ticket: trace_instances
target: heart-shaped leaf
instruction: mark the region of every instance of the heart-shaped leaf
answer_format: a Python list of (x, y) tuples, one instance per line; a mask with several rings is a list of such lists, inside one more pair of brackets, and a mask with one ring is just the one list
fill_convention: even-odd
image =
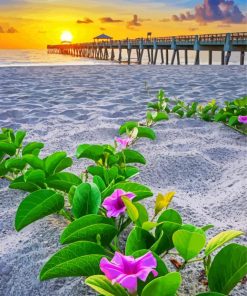
[(131, 121), (124, 123), (119, 129), (119, 134), (121, 135), (123, 134), (127, 132), (125, 131), (130, 131), (139, 125), (138, 122), (132, 121)]
[(64, 205), (64, 197), (51, 190), (39, 190), (32, 193), (25, 198), (20, 204), (17, 211), (15, 221), (15, 227), (17, 231), (21, 230), (21, 229), (35, 221), (53, 213), (60, 211)]
[(173, 235), (173, 242), (175, 247), (181, 256), (187, 261), (197, 256), (205, 245), (206, 240), (205, 233), (204, 235), (197, 232), (193, 232), (182, 229), (176, 231)]
[(167, 296), (174, 296), (179, 288), (182, 282), (182, 280), (181, 275), (177, 272), (171, 272), (166, 275), (153, 280), (143, 289), (142, 296), (158, 295)]
[(29, 143), (24, 147), (22, 151), (22, 155), (31, 154), (36, 155), (34, 156), (38, 156), (40, 151), (44, 146), (44, 144), (40, 142), (32, 142), (30, 143)]
[(247, 273), (247, 247), (236, 244), (230, 244), (223, 248), (215, 257), (213, 261), (209, 270), (208, 279), (210, 290), (228, 295), (231, 291), (238, 283)]
[(76, 156), (78, 158), (86, 158), (91, 159), (95, 161), (98, 161), (102, 156), (104, 152), (104, 148), (102, 146), (98, 145), (82, 144), (77, 147)]
[(11, 156), (13, 156), (15, 154), (16, 150), (16, 149), (15, 145), (11, 143), (1, 142), (0, 143), (0, 152), (3, 152)]
[(77, 176), (71, 173), (67, 172), (59, 172), (61, 173), (56, 173), (56, 174), (47, 178), (46, 181), (47, 185), (51, 188), (52, 188), (63, 191), (68, 193), (73, 185), (77, 186), (81, 184), (82, 182), (82, 180)]
[(48, 156), (45, 160), (45, 169), (48, 174), (51, 175), (55, 173), (57, 169), (60, 165), (62, 161), (66, 158), (66, 153), (64, 152), (56, 152)]
[(35, 155), (31, 154), (25, 154), (23, 157), (23, 158), (32, 168), (37, 169), (42, 169), (43, 171), (44, 167), (44, 161)]
[(86, 183), (81, 183), (77, 188), (74, 195), (73, 200), (73, 204), (72, 211), (76, 218), (79, 218), (85, 215), (92, 214), (97, 214), (101, 203), (101, 194), (97, 186), (93, 183), (92, 184)]
[(93, 215), (87, 215), (76, 220), (68, 225), (63, 232), (59, 241), (63, 244), (74, 242), (79, 240), (83, 240), (97, 242), (97, 236), (100, 235), (100, 240), (102, 245), (107, 245), (110, 243), (117, 233), (113, 220), (102, 216), (91, 214)]
[(40, 188), (37, 184), (26, 182), (25, 183), (24, 176), (20, 176), (11, 182), (9, 186), (11, 189), (15, 189), (22, 190), (26, 192), (33, 192), (40, 189)]
[(95, 275), (88, 277), (85, 281), (85, 283), (101, 295), (108, 296), (128, 296), (129, 294), (125, 291), (123, 287), (118, 284), (114, 284), (113, 286), (112, 282), (108, 280), (105, 276), (101, 275)]
[[(146, 161), (143, 155), (137, 151), (128, 149), (124, 149), (123, 151), (117, 154), (121, 160), (121, 162), (130, 163), (135, 163), (146, 164)], [(124, 157), (121, 157), (121, 156), (123, 153)]]
[(11, 169), (23, 170), (26, 165), (26, 162), (22, 159), (15, 158), (11, 158), (7, 160), (6, 159), (5, 166), (8, 170)]
[(21, 145), (26, 135), (26, 133), (27, 132), (23, 131), (20, 130), (16, 132), (15, 136), (15, 140), (14, 144), (15, 144), (17, 148), (21, 147)]
[(152, 131), (154, 130), (148, 127), (138, 127), (138, 135), (136, 136), (140, 137), (144, 137), (148, 138), (152, 140), (155, 140), (156, 139), (156, 135), (154, 131)]
[(104, 249), (100, 246), (92, 242), (85, 242), (76, 242), (69, 245), (59, 251), (52, 256), (42, 269), (40, 273), (40, 278), (42, 281), (48, 279), (61, 277), (84, 276), (89, 276), (102, 273), (99, 267), (100, 260), (105, 257), (105, 253)]
[(138, 227), (135, 227), (130, 233), (127, 239), (125, 251), (126, 255), (131, 255), (136, 251), (143, 249), (149, 249), (154, 242), (155, 240), (153, 236), (147, 231)]
[(211, 239), (209, 241), (205, 249), (205, 255), (207, 256), (223, 245), (227, 242), (239, 236), (245, 234), (241, 231), (232, 230), (229, 230), (222, 232), (217, 235)]

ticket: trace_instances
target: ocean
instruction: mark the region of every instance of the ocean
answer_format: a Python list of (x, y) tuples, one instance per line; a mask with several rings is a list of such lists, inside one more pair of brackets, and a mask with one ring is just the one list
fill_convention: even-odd
[[(51, 54), (47, 54), (47, 51), (43, 49), (41, 50), (6, 50), (0, 49), (0, 67), (27, 66), (53, 66), (76, 65), (101, 65), (99, 64), (111, 65), (118, 62), (116, 61), (103, 61), (86, 58), (76, 57), (64, 55)], [(233, 52), (229, 64), (232, 65), (240, 65), (240, 56), (239, 52)], [(213, 64), (217, 65), (221, 65), (221, 52), (213, 52)], [(200, 63), (203, 65), (208, 65), (208, 52), (201, 52), (201, 59)], [(189, 64), (193, 65), (195, 57), (195, 51), (189, 51), (188, 56)], [(182, 50), (180, 54), (180, 60), (182, 66), (184, 63), (184, 54)], [(148, 58), (144, 54), (143, 60), (143, 64), (148, 64)], [(136, 56), (133, 50), (132, 61), (134, 64), (136, 61)], [(169, 62), (171, 61), (172, 51), (169, 51)], [(160, 55), (158, 56), (157, 65), (161, 63)], [(127, 56), (123, 51), (123, 59), (127, 60)], [(247, 64), (247, 58), (245, 55), (245, 64)], [(116, 53), (116, 59), (117, 57), (117, 51)], [(175, 62), (176, 65), (176, 59)]]

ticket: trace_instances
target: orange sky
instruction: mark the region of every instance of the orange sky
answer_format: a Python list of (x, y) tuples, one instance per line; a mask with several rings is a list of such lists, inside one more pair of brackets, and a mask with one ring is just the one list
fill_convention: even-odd
[[(225, 32), (247, 31), (246, 23), (242, 15), (245, 16), (245, 8), (242, 0), (234, 1), (241, 13), (231, 16), (231, 18), (225, 19), (223, 14), (226, 8), (222, 3), (225, 0), (218, 0), (221, 2), (222, 18), (217, 20), (203, 15), (199, 15), (195, 8), (198, 4), (203, 5), (203, 1), (186, 0), (178, 1), (180, 5), (173, 5), (174, 1), (164, 1), (126, 0), (104, 1), (104, 6), (102, 6), (103, 1), (97, 0), (87, 0), (83, 1), (75, 0), (68, 1), (48, 0), (0, 0), (0, 48), (45, 48), (47, 44), (55, 44), (60, 43), (60, 37), (62, 32), (66, 30), (71, 32), (74, 37), (73, 42), (78, 42), (91, 41), (94, 36), (104, 33), (112, 36), (116, 39), (139, 37), (145, 36), (148, 31), (152, 32), (154, 36), (165, 36), (185, 34), (193, 34)], [(181, 14), (188, 11), (193, 15), (182, 21)], [(219, 9), (214, 7), (211, 9)]]

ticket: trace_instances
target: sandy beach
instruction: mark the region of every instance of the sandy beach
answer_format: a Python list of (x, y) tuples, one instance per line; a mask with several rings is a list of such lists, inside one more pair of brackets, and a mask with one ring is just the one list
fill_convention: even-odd
[[(247, 72), (246, 66), (161, 66), (94, 65), (96, 66), (36, 67), (0, 68), (0, 126), (26, 130), (28, 134), (27, 140), (41, 140), (46, 144), (42, 155), (64, 149), (75, 161), (73, 171), (79, 173), (86, 167), (85, 161), (75, 159), (74, 155), (77, 145), (84, 143), (112, 143), (120, 125), (128, 120), (142, 120), (145, 115), (147, 102), (153, 99), (158, 89), (163, 88), (169, 97), (183, 98), (188, 102), (197, 100), (203, 103), (215, 98), (221, 105), (226, 100), (231, 100), (247, 94), (246, 76)], [(172, 190), (177, 192), (172, 205), (181, 212), (185, 222), (202, 226), (210, 223), (216, 227), (209, 231), (210, 236), (224, 230), (231, 229), (246, 231), (247, 155), (247, 138), (240, 134), (218, 123), (209, 123), (194, 119), (180, 119), (173, 117), (169, 121), (158, 124), (155, 128), (158, 140), (152, 141), (143, 139), (134, 146), (147, 157), (147, 165), (141, 168), (137, 181), (150, 186), (155, 194)], [(55, 251), (61, 247), (58, 242), (59, 234), (66, 224), (62, 217), (51, 216), (28, 226), (18, 233), (14, 230), (13, 223), (17, 207), (26, 194), (8, 189), (8, 181), (0, 181), (0, 296), (62, 296), (95, 295), (90, 289), (83, 285), (79, 278), (53, 280), (40, 283), (38, 276), (41, 267)], [(185, 270), (187, 278), (197, 278), (201, 269), (190, 268)], [(232, 296), (247, 295), (246, 285), (236, 287)], [(185, 289), (181, 295), (194, 295), (192, 286), (189, 291)], [(149, 198), (145, 202), (152, 210), (154, 199)], [(246, 237), (241, 237), (238, 242), (246, 245)]]

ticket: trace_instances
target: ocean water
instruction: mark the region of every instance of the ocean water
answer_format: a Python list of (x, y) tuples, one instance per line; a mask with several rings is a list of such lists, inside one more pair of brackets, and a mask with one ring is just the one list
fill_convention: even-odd
[[(23, 66), (33, 66), (72, 65), (91, 65), (108, 64), (119, 63), (116, 61), (103, 61), (86, 58), (55, 54), (47, 54), (47, 50), (6, 50), (0, 49), (0, 67)], [(240, 65), (240, 52), (233, 52), (230, 60), (229, 64), (234, 65)], [(200, 58), (200, 62), (203, 66), (208, 64), (208, 51), (203, 52), (202, 50)], [(213, 52), (213, 64), (217, 65), (221, 64), (221, 52)], [(195, 51), (188, 51), (188, 58), (189, 64), (193, 65), (195, 57)], [(143, 64), (149, 64), (146, 50), (143, 57)], [(184, 52), (180, 50), (180, 62), (183, 66), (184, 62)], [(133, 49), (131, 62), (136, 63), (136, 53)], [(123, 50), (123, 60), (127, 62), (127, 53)], [(160, 51), (157, 60), (157, 65), (161, 64)], [(173, 51), (169, 50), (169, 63), (171, 62), (172, 52)], [(116, 49), (115, 54), (117, 60), (118, 55), (118, 51)], [(245, 64), (247, 64), (247, 54), (245, 57)], [(175, 59), (175, 66), (177, 62)]]

